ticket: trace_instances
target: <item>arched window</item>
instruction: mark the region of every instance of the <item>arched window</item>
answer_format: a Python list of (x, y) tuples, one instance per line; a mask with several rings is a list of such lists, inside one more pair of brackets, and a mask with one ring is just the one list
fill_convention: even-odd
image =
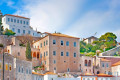
[(97, 75), (98, 74), (101, 72), (97, 71)]
[(91, 60), (89, 60), (88, 65), (89, 66), (91, 66)]
[(38, 51), (37, 54), (37, 59), (39, 59), (39, 55), (40, 56)]
[(33, 57), (36, 57), (36, 52), (34, 52), (33, 55)]
[(87, 60), (85, 60), (85, 66), (87, 66)]

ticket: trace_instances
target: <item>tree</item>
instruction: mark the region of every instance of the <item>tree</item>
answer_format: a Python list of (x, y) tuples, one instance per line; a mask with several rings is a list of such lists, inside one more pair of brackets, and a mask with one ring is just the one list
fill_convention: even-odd
[(7, 29), (4, 29), (6, 30), (2, 33), (5, 35), (9, 35), (8, 36), (17, 34), (11, 30)]
[(31, 53), (31, 49), (30, 44), (31, 43), (27, 42), (26, 53), (26, 58), (29, 60), (33, 59), (32, 58)]

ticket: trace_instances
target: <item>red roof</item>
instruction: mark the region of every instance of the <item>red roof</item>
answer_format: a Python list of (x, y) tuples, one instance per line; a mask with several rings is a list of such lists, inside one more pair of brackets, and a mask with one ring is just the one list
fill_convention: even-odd
[(4, 15), (10, 16), (22, 18), (27, 19), (31, 19), (29, 18), (28, 18), (21, 16), (8, 14), (6, 14)]

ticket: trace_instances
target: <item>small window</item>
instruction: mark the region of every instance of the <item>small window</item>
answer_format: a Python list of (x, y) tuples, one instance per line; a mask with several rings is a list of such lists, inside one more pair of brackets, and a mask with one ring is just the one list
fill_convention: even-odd
[(12, 69), (12, 65), (10, 63), (9, 65), (9, 71), (13, 70)]
[(64, 54), (65, 53), (61, 52), (61, 56), (64, 56)]
[(53, 51), (53, 55), (56, 56), (56, 51)]
[(31, 70), (29, 68), (29, 74), (31, 74)]
[(20, 29), (18, 29), (18, 33), (20, 33)]
[(56, 64), (56, 60), (54, 60), (53, 63)]
[(28, 74), (28, 69), (26, 69), (26, 74)]
[(40, 58), (42, 58), (42, 54), (40, 54)]
[(64, 45), (64, 43), (65, 42), (61, 41), (61, 45)]
[(53, 40), (53, 44), (56, 44), (56, 40)]
[(45, 60), (45, 64), (46, 66), (46, 62)]
[(69, 46), (69, 41), (66, 41), (66, 46)]
[(48, 40), (46, 40), (46, 45), (48, 45)]
[(28, 31), (28, 35), (29, 34), (32, 32)]
[(41, 44), (41, 49), (42, 47), (42, 42)]
[(12, 28), (12, 31), (15, 32), (15, 30), (16, 29)]
[(34, 32), (33, 35), (34, 37)]
[(109, 67), (109, 64), (107, 62), (106, 67)]
[(17, 20), (17, 23), (19, 23), (19, 20)]
[(13, 22), (13, 19), (11, 17), (11, 22)]
[(28, 25), (29, 24), (27, 20), (26, 24)]
[(25, 20), (23, 23), (25, 24)]
[(18, 72), (20, 72), (20, 66), (18, 69)]
[(68, 67), (67, 72), (70, 72), (70, 69)]
[(22, 72), (21, 70), (22, 74), (24, 70), (22, 66)]
[(44, 53), (44, 58), (45, 56), (45, 51)]
[(44, 42), (44, 47), (45, 45), (45, 40)]
[(46, 51), (46, 56), (48, 56), (48, 51)]
[(66, 52), (66, 56), (69, 56), (69, 52)]
[(20, 52), (18, 52), (18, 56), (20, 56)]
[(5, 64), (5, 70), (8, 70), (8, 64)]
[(21, 25), (22, 24), (22, 20), (20, 20)]
[(23, 30), (23, 34), (25, 34), (25, 30)]
[(74, 53), (74, 57), (76, 57), (76, 53)]
[(16, 19), (14, 19), (14, 23), (16, 23)]
[(104, 63), (102, 63), (102, 67), (104, 67)]
[(74, 42), (74, 47), (76, 47), (76, 42)]
[(10, 20), (10, 18), (8, 18), (8, 23)]

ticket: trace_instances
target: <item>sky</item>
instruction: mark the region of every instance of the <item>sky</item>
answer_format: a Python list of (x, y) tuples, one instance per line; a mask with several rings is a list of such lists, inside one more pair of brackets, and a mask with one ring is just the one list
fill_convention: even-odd
[[(37, 29), (38, 31), (43, 32), (49, 32), (54, 33), (55, 31), (58, 32), (69, 35), (74, 36), (81, 38), (86, 38), (94, 35), (99, 38), (99, 37), (107, 32), (112, 32), (117, 35), (117, 41), (119, 41), (120, 43), (120, 1), (118, 0), (6, 0), (0, 0), (0, 10), (1, 10), (3, 14), (13, 14), (31, 18), (30, 22), (31, 22), (30, 24), (33, 28), (35, 30)], [(97, 33), (96, 35), (94, 34)]]

